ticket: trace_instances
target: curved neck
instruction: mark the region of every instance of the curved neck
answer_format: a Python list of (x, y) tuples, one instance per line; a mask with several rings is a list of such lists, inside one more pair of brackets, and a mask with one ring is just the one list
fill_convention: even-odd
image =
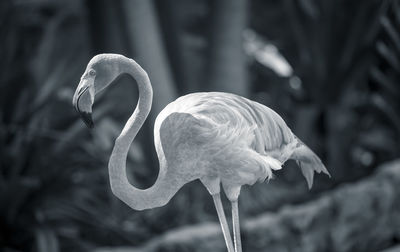
[(177, 190), (175, 182), (171, 187), (171, 176), (167, 176), (167, 164), (162, 155), (159, 155), (160, 163), (160, 171), (157, 180), (153, 186), (145, 190), (138, 189), (131, 185), (128, 180), (126, 174), (126, 159), (130, 146), (146, 119), (151, 109), (152, 99), (152, 88), (147, 73), (133, 60), (125, 58), (120, 62), (120, 74), (126, 73), (132, 76), (137, 82), (139, 93), (139, 99), (136, 107), (133, 113), (128, 120), (119, 136), (116, 140), (109, 162), (109, 169), (110, 183), (112, 191), (116, 196), (132, 208), (137, 210), (141, 210), (165, 205)]

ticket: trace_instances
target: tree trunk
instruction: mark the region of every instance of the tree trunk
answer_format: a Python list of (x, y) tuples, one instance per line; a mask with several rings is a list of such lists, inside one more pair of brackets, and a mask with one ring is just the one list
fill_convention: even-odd
[(123, 0), (122, 2), (128, 29), (128, 35), (133, 52), (137, 61), (148, 73), (154, 90), (154, 96), (151, 116), (150, 116), (153, 122), (158, 113), (169, 103), (173, 101), (177, 97), (177, 93), (170, 67), (164, 47), (159, 26), (154, 7), (153, 1), (133, 0)]
[(113, 2), (104, 0), (95, 1), (91, 0), (87, 2), (88, 4), (88, 12), (89, 30), (91, 33), (93, 52), (95, 54), (107, 52), (117, 53), (126, 55), (129, 54), (128, 45), (124, 36), (124, 23), (120, 15), (120, 11), (121, 7), (118, 1)]
[(208, 69), (205, 75), (208, 76), (208, 89), (212, 91), (217, 91), (230, 92), (245, 96), (249, 95), (249, 87), (247, 82), (246, 65), (242, 42), (242, 33), (246, 25), (247, 4), (247, 0), (220, 0), (216, 1), (211, 1), (211, 26)]

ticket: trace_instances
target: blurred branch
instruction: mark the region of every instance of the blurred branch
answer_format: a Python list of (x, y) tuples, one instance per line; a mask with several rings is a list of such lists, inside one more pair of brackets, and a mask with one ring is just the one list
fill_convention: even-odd
[(383, 252), (396, 252), (400, 251), (400, 245), (396, 246), (380, 251)]
[(244, 40), (244, 49), (247, 55), (256, 61), (260, 64), (270, 69), (275, 72), (278, 76), (283, 77), (291, 77), (293, 74), (293, 70), (291, 66), (287, 61), (284, 56), (280, 53), (277, 47), (271, 43), (262, 39), (259, 35), (252, 30), (249, 29), (244, 32), (243, 36)]

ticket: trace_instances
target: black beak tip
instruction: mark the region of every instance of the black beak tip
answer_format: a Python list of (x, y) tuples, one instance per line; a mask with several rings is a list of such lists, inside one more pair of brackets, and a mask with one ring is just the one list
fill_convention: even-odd
[(92, 129), (94, 128), (94, 124), (92, 118), (92, 114), (87, 112), (81, 112), (80, 114), (84, 122), (88, 128)]

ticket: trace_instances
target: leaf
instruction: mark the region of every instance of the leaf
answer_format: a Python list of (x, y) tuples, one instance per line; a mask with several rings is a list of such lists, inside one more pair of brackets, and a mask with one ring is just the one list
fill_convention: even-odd
[(381, 111), (382, 115), (383, 113), (389, 121), (392, 122), (396, 129), (398, 134), (400, 134), (400, 117), (393, 106), (392, 106), (380, 95), (376, 94), (371, 97), (372, 104)]
[(391, 79), (387, 77), (384, 73), (375, 66), (373, 66), (370, 71), (371, 77), (382, 87), (390, 93), (395, 94), (393, 95), (398, 95), (400, 91), (398, 88), (397, 83), (396, 83)]
[(390, 49), (384, 42), (380, 41), (378, 41), (376, 45), (377, 50), (380, 55), (388, 62), (391, 67), (395, 69), (399, 74), (400, 72), (400, 64), (399, 59), (394, 55), (396, 55), (395, 52), (391, 51), (391, 47)]
[(53, 230), (50, 229), (46, 227), (41, 227), (36, 230), (35, 236), (37, 251), (40, 252), (56, 252), (60, 251), (58, 238), (57, 237)]
[(393, 25), (390, 21), (387, 16), (383, 16), (381, 19), (381, 23), (385, 31), (388, 35), (398, 52), (400, 55), (400, 35), (397, 29), (395, 29)]

